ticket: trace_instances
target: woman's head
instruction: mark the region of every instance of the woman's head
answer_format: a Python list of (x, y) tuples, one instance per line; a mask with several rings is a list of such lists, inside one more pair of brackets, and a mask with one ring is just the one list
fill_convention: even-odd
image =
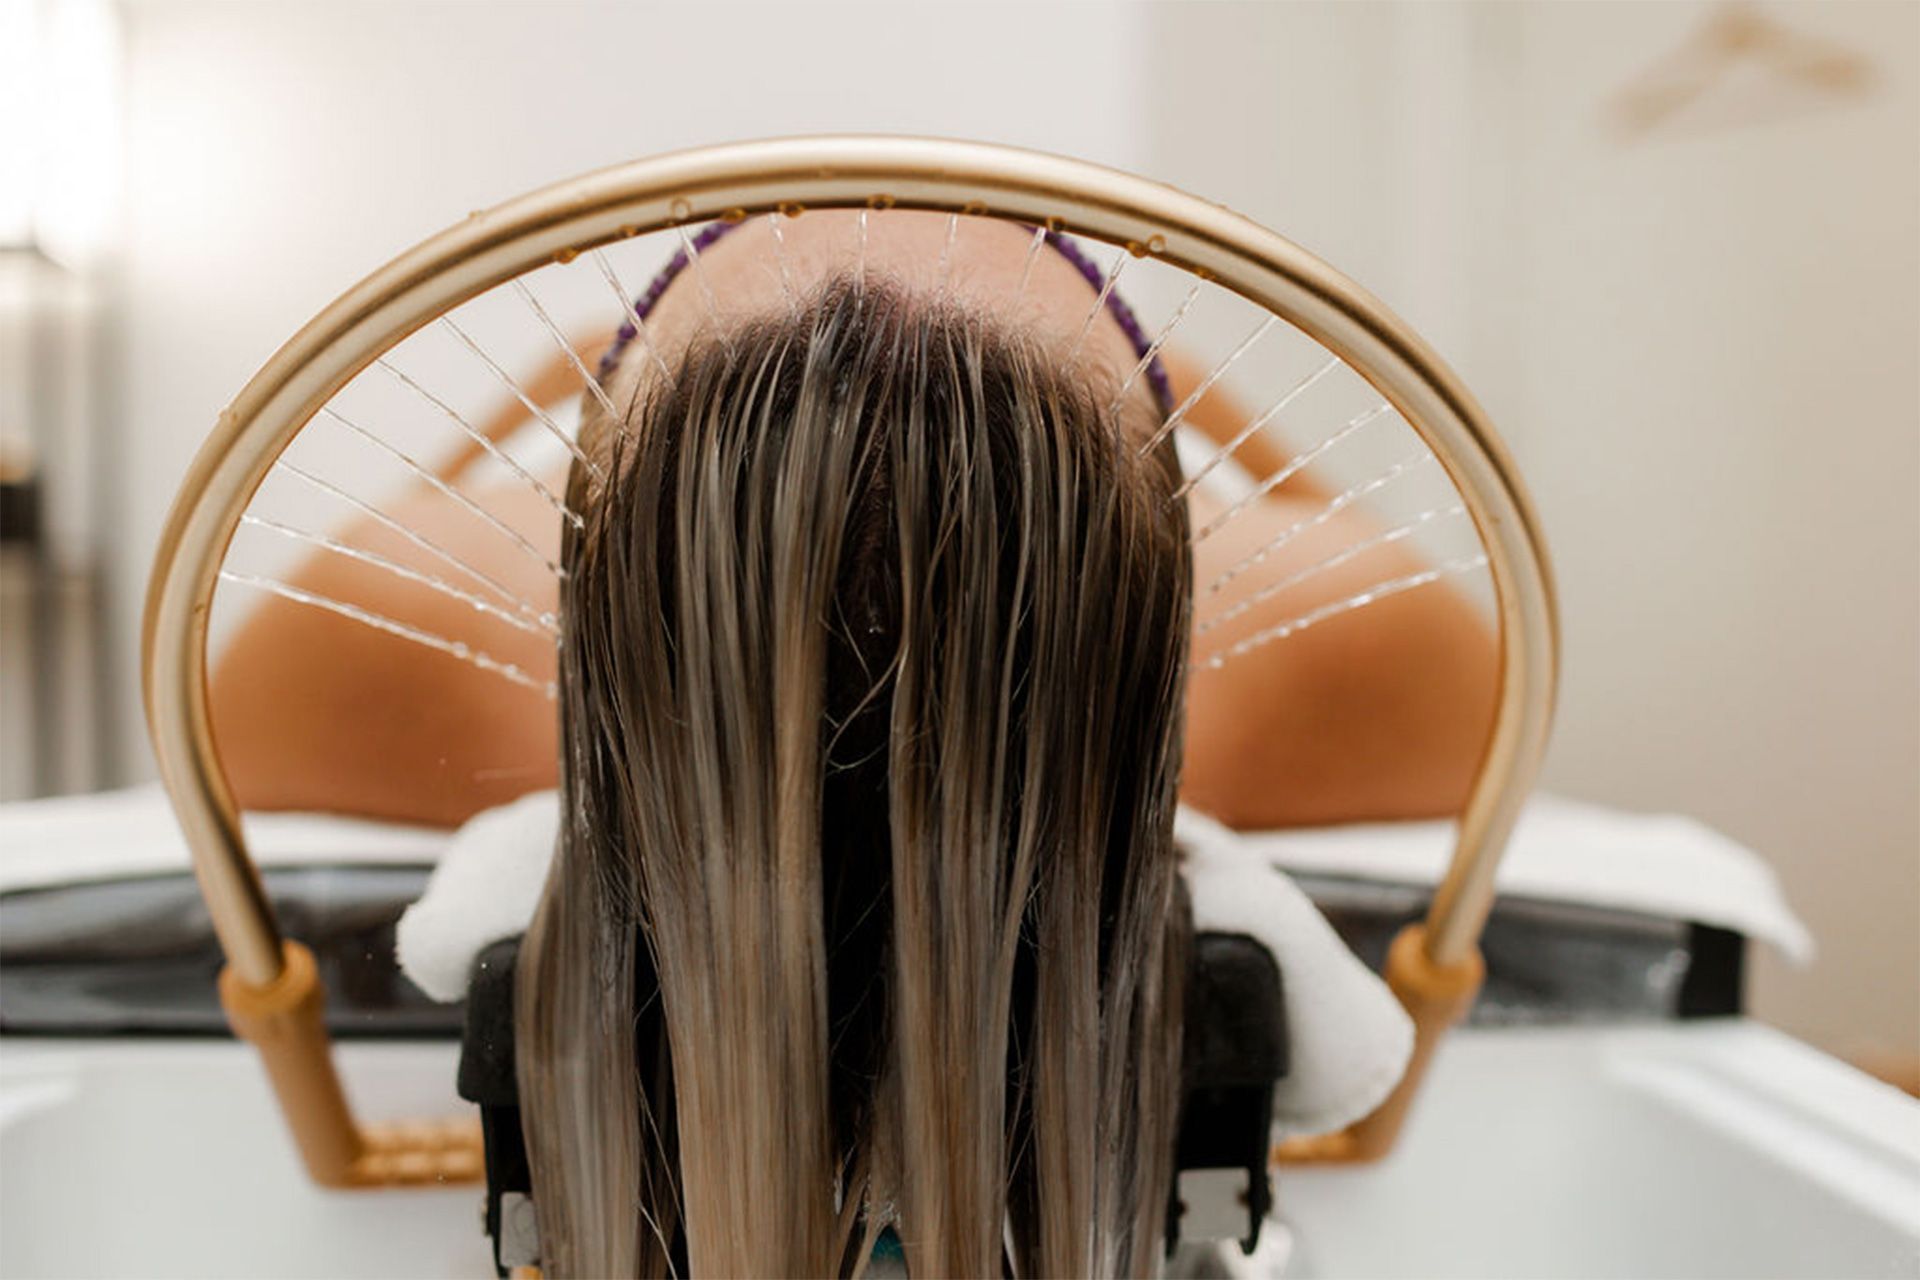
[(893, 1223), (916, 1275), (999, 1273), (1007, 1249), (1019, 1274), (1144, 1273), (1156, 1258), (1171, 1158), (1181, 929), (1171, 842), (1189, 592), (1186, 522), (1169, 451), (1140, 455), (1144, 424), (1115, 419), (1110, 389), (1062, 366), (1057, 344), (1008, 330), (965, 296), (888, 286), (867, 275), (789, 291), (780, 306), (679, 339), (666, 378), (628, 373), (625, 421), (596, 425), (605, 483), (573, 478), (588, 523), (567, 542), (561, 677), (565, 820), (560, 851), (522, 963), (520, 1072), (547, 1262), (555, 1273), (831, 1274), (854, 1269)]

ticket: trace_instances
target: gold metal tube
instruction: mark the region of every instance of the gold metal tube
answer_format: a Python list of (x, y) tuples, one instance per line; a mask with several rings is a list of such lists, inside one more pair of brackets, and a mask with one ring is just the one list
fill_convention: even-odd
[(1236, 213), (1156, 183), (1087, 163), (1005, 147), (930, 139), (845, 136), (751, 142), (671, 154), (584, 175), (477, 214), (402, 255), (347, 292), (280, 348), (223, 414), (190, 469), (161, 536), (148, 596), (144, 645), (147, 715), (164, 780), (187, 837), (216, 930), (237, 976), (254, 986), (269, 986), (282, 970), (280, 935), (250, 861), (211, 730), (207, 704), (207, 618), (221, 560), (242, 512), (274, 459), (321, 406), (380, 354), (461, 302), (549, 261), (565, 261), (593, 246), (671, 226), (785, 208), (900, 206), (987, 215), (1061, 228), (1181, 266), (1285, 318), (1364, 376), (1425, 439), (1458, 487), (1487, 549), (1501, 632), (1501, 704), (1459, 827), (1456, 854), (1429, 913), (1423, 947), (1434, 968), (1453, 969), (1470, 958), (1491, 903), (1498, 856), (1537, 769), (1552, 712), (1557, 642), (1553, 590), (1538, 523), (1511, 460), (1474, 399), (1424, 342), (1378, 301), (1313, 255)]

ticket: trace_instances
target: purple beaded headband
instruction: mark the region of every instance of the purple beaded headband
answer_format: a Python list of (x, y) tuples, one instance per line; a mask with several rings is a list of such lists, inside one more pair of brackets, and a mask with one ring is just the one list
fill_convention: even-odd
[[(634, 313), (644, 322), (674, 279), (684, 270), (690, 260), (686, 247), (677, 250), (633, 303)], [(1099, 266), (1068, 236), (1050, 230), (1045, 233), (1044, 240), (1077, 270), (1097, 292), (1106, 284)], [(1115, 290), (1107, 292), (1106, 307), (1140, 357), (1146, 357), (1152, 344), (1133, 311)], [(1153, 355), (1144, 374), (1162, 415), (1172, 412), (1173, 400), (1170, 382), (1158, 354)], [(621, 324), (614, 341), (599, 362), (598, 375), (602, 382), (608, 378), (637, 332), (632, 318)], [(739, 223), (712, 222), (691, 237), (692, 252), (696, 254), (707, 249)]]

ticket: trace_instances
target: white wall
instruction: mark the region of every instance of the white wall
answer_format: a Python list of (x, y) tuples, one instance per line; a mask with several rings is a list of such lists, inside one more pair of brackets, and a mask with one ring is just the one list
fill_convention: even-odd
[[(947, 133), (1029, 144), (1141, 170), (1241, 208), (1322, 253), (1405, 313), (1462, 370), (1513, 442), (1539, 500), (1558, 561), (1566, 621), (1566, 685), (1548, 784), (1581, 797), (1701, 815), (1768, 855), (1821, 942), (1820, 962), (1802, 975), (1762, 962), (1756, 999), (1763, 1014), (1831, 1046), (1920, 1046), (1920, 376), (1920, 102), (1920, 10), (1906, 4), (1779, 7), (1782, 21), (1823, 31), (1872, 57), (1879, 78), (1869, 96), (1726, 131), (1687, 130), (1624, 147), (1604, 126), (1607, 96), (1693, 29), (1699, 5), (1154, 5), (627, 6), (284, 3), (242, 6), (138, 0), (127, 7), (131, 171), (119, 386), (124, 431), (117, 634), (130, 699), (140, 581), (172, 484), (219, 408), (277, 344), (353, 278), (467, 211), (574, 172), (643, 153), (730, 137), (834, 129)], [(144, 739), (131, 717), (124, 737), (131, 772), (144, 773)]]
[(1868, 56), (1878, 80), (1864, 97), (1806, 105), (1742, 93), (1740, 110), (1771, 117), (1745, 127), (1671, 131), (1628, 146), (1607, 135), (1596, 109), (1624, 80), (1683, 41), (1698, 12), (1670, 6), (1543, 6), (1507, 11), (1513, 68), (1511, 250), (1483, 322), (1510, 338), (1483, 388), (1513, 427), (1559, 559), (1567, 621), (1567, 689), (1548, 784), (1612, 802), (1693, 812), (1768, 854), (1820, 942), (1820, 959), (1803, 974), (1763, 960), (1756, 993), (1759, 1011), (1829, 1046), (1920, 1049), (1920, 7), (1892, 4), (1782, 7), (1779, 18)]

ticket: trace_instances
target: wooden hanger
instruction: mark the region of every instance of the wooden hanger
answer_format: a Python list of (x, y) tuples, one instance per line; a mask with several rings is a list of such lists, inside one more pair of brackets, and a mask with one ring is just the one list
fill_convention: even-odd
[[(1742, 69), (1761, 70), (1769, 84), (1823, 97), (1847, 96), (1861, 91), (1873, 78), (1867, 60), (1832, 42), (1785, 26), (1745, 0), (1731, 0), (1716, 7), (1684, 45), (1635, 77), (1614, 97), (1609, 112), (1617, 129), (1628, 138), (1640, 138), (1657, 129)], [(1778, 114), (1765, 108), (1720, 120), (1721, 124), (1743, 124)]]

